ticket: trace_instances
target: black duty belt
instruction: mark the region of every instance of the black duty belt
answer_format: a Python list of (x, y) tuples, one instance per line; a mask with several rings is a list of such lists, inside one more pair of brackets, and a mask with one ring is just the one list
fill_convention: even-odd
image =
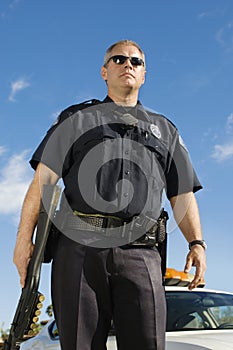
[[(69, 218), (67, 223), (69, 228), (72, 229), (86, 230), (98, 232), (104, 232), (104, 230), (108, 228), (112, 228), (121, 227), (126, 221), (120, 218), (113, 216), (108, 216), (96, 214), (90, 215), (91, 214), (86, 214), (76, 211), (74, 211), (72, 216), (69, 216)], [(79, 218), (79, 220), (76, 219)]]
[(115, 228), (119, 228), (119, 234), (123, 236), (127, 226), (128, 232), (139, 232), (138, 238), (132, 242), (129, 243), (129, 245), (146, 246), (154, 246), (159, 243), (157, 238), (159, 220), (156, 220), (144, 215), (142, 216), (135, 216), (130, 220), (126, 220), (118, 217), (112, 216), (108, 216), (96, 214), (85, 214), (74, 210), (73, 215), (69, 215), (65, 221), (65, 228), (73, 230), (90, 231), (103, 234), (107, 236), (109, 231), (107, 229)]

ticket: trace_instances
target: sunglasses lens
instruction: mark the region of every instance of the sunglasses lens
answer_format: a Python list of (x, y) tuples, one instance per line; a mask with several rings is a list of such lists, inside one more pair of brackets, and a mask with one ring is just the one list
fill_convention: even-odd
[(127, 59), (127, 57), (122, 55), (117, 55), (112, 57), (113, 62), (120, 65), (124, 63)]
[(131, 57), (130, 60), (132, 65), (135, 66), (139, 66), (143, 65), (143, 60), (137, 57)]
[(144, 65), (144, 63), (142, 59), (137, 57), (129, 57), (122, 55), (116, 55), (112, 57), (108, 60), (112, 59), (114, 63), (120, 65), (124, 64), (127, 59), (130, 59), (130, 61), (133, 66), (139, 66)]

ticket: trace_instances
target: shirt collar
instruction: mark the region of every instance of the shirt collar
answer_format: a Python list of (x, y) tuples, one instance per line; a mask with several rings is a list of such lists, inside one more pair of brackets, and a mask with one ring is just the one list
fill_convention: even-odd
[(139, 100), (137, 101), (137, 105), (133, 107), (125, 107), (118, 105), (107, 95), (103, 101), (101, 102), (104, 103), (109, 103), (109, 106), (111, 106), (111, 111), (113, 111), (115, 110), (122, 114), (129, 113), (133, 115), (135, 117), (142, 120), (150, 123), (152, 122), (150, 118), (145, 110), (143, 106)]
[[(109, 102), (116, 104), (111, 98), (107, 95), (103, 101), (101, 102), (106, 103), (111, 103)], [(141, 105), (141, 103), (138, 99), (137, 104), (137, 105)], [(135, 106), (134, 107), (130, 107), (130, 108), (134, 108)]]

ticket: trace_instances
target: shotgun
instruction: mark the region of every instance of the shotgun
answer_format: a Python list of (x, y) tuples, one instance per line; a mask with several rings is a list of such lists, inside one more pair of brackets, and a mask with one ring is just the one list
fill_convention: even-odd
[(25, 335), (33, 333), (33, 329), (40, 313), (39, 309), (42, 307), (42, 301), (44, 300), (44, 296), (38, 291), (40, 279), (41, 268), (44, 258), (45, 249), (52, 223), (51, 219), (54, 218), (60, 195), (61, 190), (59, 186), (49, 185), (44, 185), (43, 190), (38, 221), (36, 231), (35, 244), (32, 256), (28, 266), (27, 275), (25, 286), (22, 290), (10, 330), (8, 338), (4, 344), (3, 350), (16, 350), (20, 349), (20, 345)]

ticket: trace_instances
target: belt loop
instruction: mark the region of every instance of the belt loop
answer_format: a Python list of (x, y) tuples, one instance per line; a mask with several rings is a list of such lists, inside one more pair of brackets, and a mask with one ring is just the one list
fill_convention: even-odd
[(121, 226), (121, 237), (124, 238), (125, 237), (126, 227), (126, 223), (127, 225), (126, 221), (123, 221), (122, 225)]
[(103, 222), (102, 227), (105, 229), (109, 227), (108, 225), (109, 221), (107, 217), (103, 217)]

